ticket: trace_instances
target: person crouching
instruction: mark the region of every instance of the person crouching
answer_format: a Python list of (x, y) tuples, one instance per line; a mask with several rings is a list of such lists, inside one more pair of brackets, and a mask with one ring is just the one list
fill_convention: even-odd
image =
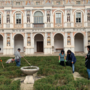
[(72, 50), (68, 50), (67, 53), (67, 59), (66, 57), (67, 62), (67, 66), (71, 66), (72, 68), (72, 69), (73, 74), (75, 70), (75, 66), (74, 65), (76, 61), (76, 58), (73, 52), (70, 51)]
[(12, 63), (16, 60), (13, 58), (9, 59), (6, 61), (7, 64)]

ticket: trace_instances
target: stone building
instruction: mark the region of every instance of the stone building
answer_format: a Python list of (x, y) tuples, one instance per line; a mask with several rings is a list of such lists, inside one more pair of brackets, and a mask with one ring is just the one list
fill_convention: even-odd
[(27, 55), (29, 54), (33, 54), (37, 52), (41, 52), (45, 54), (50, 54), (58, 52), (62, 49), (66, 50), (65, 51), (65, 52), (69, 49), (73, 51), (74, 53), (77, 52), (82, 52), (86, 53), (87, 51), (86, 46), (90, 44), (90, 0), (0, 0), (0, 53), (3, 53), (3, 55), (13, 55), (15, 51), (19, 48), (21, 49), (21, 52), (23, 52)]

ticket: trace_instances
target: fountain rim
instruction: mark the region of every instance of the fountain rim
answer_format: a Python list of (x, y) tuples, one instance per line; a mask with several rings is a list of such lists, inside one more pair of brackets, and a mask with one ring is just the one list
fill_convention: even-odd
[[(20, 70), (39, 70), (39, 67), (35, 66), (25, 66), (20, 68), (22, 69)], [(24, 69), (28, 67), (36, 67), (36, 69)]]

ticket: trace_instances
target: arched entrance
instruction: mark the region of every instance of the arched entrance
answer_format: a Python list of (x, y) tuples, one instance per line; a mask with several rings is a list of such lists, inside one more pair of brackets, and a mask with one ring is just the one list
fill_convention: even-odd
[(0, 53), (3, 53), (3, 38), (1, 34), (0, 37)]
[(16, 52), (18, 48), (20, 48), (22, 53), (23, 51), (24, 53), (24, 43), (23, 36), (21, 34), (17, 34), (16, 36), (15, 34), (14, 41), (14, 52)]
[(44, 47), (43, 36), (41, 34), (37, 34), (36, 36), (35, 34), (34, 41), (34, 51), (37, 52), (44, 52)]
[(54, 37), (54, 52), (60, 52), (64, 47), (63, 35), (61, 34), (56, 34)]
[(77, 52), (84, 52), (84, 37), (81, 33), (77, 33), (74, 38), (75, 43), (74, 46), (74, 51)]

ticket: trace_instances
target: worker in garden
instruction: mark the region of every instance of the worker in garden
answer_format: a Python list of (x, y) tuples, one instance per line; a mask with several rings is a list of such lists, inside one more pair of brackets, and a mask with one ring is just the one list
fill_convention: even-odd
[(16, 66), (20, 66), (21, 64), (21, 58), (22, 58), (20, 54), (20, 50), (21, 50), (19, 47), (18, 49), (15, 53), (15, 58)]
[(88, 80), (90, 80), (90, 46), (87, 46), (88, 53), (86, 57), (85, 57), (86, 59), (85, 63), (87, 68), (88, 76)]
[(64, 60), (66, 59), (65, 55), (64, 50), (61, 50), (61, 53), (59, 55), (59, 61), (60, 65), (64, 66)]
[(7, 64), (12, 63), (16, 60), (13, 58), (9, 59), (6, 61)]
[(75, 66), (74, 65), (76, 61), (76, 58), (73, 52), (70, 51), (72, 50), (68, 50), (67, 53), (67, 59), (66, 57), (67, 63), (65, 64), (72, 67), (72, 71), (74, 74), (75, 68)]

